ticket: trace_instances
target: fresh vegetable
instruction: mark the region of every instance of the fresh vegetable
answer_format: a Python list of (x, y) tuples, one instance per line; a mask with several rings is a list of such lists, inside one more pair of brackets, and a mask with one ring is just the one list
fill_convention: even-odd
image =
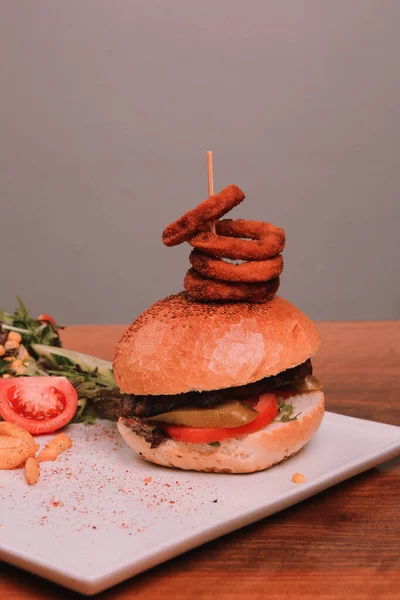
[(174, 425), (183, 425), (198, 428), (228, 428), (242, 426), (254, 420), (257, 416), (257, 411), (245, 405), (244, 403), (236, 400), (209, 408), (205, 408), (185, 407), (148, 418), (147, 420)]
[(95, 422), (96, 418), (101, 418), (115, 421), (119, 418), (121, 394), (116, 384), (110, 362), (74, 351), (34, 344), (31, 351), (36, 357), (37, 375), (61, 376), (67, 378), (76, 389), (78, 396), (78, 408), (72, 422), (83, 422), (87, 424)]
[(275, 419), (278, 413), (278, 404), (275, 394), (264, 394), (259, 397), (258, 403), (253, 407), (259, 415), (252, 421), (243, 426), (226, 428), (196, 428), (184, 426), (158, 424), (159, 426), (169, 437), (178, 441), (193, 443), (208, 443), (217, 442), (222, 440), (252, 433), (265, 427)]
[(32, 318), (23, 302), (18, 297), (18, 307), (13, 314), (0, 311), (0, 377), (4, 380), (18, 376), (33, 377), (65, 377), (74, 387), (78, 395), (78, 406), (73, 418), (74, 422), (92, 423), (98, 418), (117, 420), (119, 416), (121, 395), (115, 383), (111, 362), (62, 348), (58, 332), (60, 328), (50, 315), (40, 315), (38, 319)]
[[(3, 334), (12, 331), (20, 334), (22, 343), (26, 347), (34, 343), (57, 346), (61, 346), (60, 339), (57, 330), (63, 328), (50, 321), (41, 321), (30, 316), (29, 311), (21, 299), (17, 297), (18, 306), (12, 314), (0, 310), (0, 321), (2, 324)], [(0, 344), (4, 343), (0, 339)]]
[(24, 377), (20, 378), (0, 379), (0, 415), (7, 421), (19, 425), (32, 434), (51, 433), (64, 426), (74, 417), (78, 406), (78, 395), (72, 384), (64, 377)]
[(49, 315), (45, 314), (41, 314), (40, 316), (39, 314), (38, 320), (42, 323), (50, 323), (54, 326), (56, 327), (57, 325), (55, 320)]
[(90, 373), (96, 371), (98, 379), (102, 379), (105, 385), (116, 386), (111, 363), (102, 359), (74, 351), (62, 348), (57, 348), (49, 346), (37, 344), (32, 344), (31, 348), (38, 358), (46, 359), (48, 366), (57, 369), (64, 367), (77, 367), (82, 371)]

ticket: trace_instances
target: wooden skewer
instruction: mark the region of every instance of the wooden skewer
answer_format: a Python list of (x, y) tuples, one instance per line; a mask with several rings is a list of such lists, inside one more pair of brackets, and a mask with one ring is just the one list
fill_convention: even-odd
[(207, 158), (208, 178), (208, 195), (210, 196), (214, 194), (213, 172), (213, 164), (212, 151), (207, 151)]
[[(213, 166), (212, 151), (207, 151), (207, 160), (208, 182), (208, 195), (209, 197), (213, 195), (214, 195), (214, 191), (213, 170)], [(210, 222), (210, 231), (215, 234), (216, 232), (215, 221)]]

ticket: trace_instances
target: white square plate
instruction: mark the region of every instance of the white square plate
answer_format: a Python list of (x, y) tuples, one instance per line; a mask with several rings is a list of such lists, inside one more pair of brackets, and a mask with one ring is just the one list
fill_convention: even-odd
[[(52, 463), (43, 463), (41, 478), (37, 486), (27, 487), (22, 471), (0, 471), (0, 559), (85, 594), (94, 594), (192, 548), (284, 509), (346, 479), (400, 454), (400, 428), (330, 413), (326, 413), (322, 426), (316, 435), (298, 455), (269, 470), (249, 475), (225, 475), (178, 471), (152, 465), (137, 458), (120, 437), (114, 425), (102, 422), (90, 427), (76, 425), (70, 426), (70, 433), (75, 447)], [(291, 479), (294, 472), (302, 472), (308, 481), (301, 485), (292, 484)]]

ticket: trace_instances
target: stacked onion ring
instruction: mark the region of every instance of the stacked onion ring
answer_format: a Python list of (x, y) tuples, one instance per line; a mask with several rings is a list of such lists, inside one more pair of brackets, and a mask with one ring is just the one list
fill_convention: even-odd
[[(218, 220), (243, 200), (245, 196), (238, 186), (231, 185), (201, 203), (196, 207), (165, 228), (162, 235), (163, 243), (168, 246), (174, 246), (186, 241), (195, 249), (190, 254), (191, 269), (187, 272), (184, 282), (184, 287), (187, 293), (196, 300), (205, 301), (242, 301), (262, 303), (270, 300), (276, 293), (279, 287), (279, 277), (283, 269), (283, 261), (281, 253), (285, 244), (285, 235), (284, 230), (266, 222), (224, 219)], [(243, 261), (238, 264), (228, 262), (224, 259)], [(215, 233), (210, 231), (211, 223), (215, 223)]]

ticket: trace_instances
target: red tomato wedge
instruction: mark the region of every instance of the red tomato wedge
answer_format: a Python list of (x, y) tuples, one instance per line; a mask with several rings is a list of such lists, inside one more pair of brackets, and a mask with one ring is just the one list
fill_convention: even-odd
[(41, 314), (40, 316), (39, 314), (38, 320), (42, 322), (42, 324), (46, 324), (49, 323), (53, 325), (54, 326), (56, 326), (56, 322), (52, 316), (45, 314)]
[(78, 404), (77, 392), (70, 382), (65, 377), (18, 377), (7, 379), (0, 379), (0, 414), (4, 420), (17, 424), (32, 434), (51, 433), (63, 427), (72, 419), (76, 412)]
[(267, 426), (278, 415), (278, 404), (275, 394), (264, 394), (260, 396), (258, 401), (254, 408), (259, 414), (253, 421), (245, 425), (231, 428), (194, 428), (185, 426), (169, 425), (160, 424), (159, 427), (171, 438), (180, 441), (194, 443), (209, 443), (252, 433), (257, 431)]

